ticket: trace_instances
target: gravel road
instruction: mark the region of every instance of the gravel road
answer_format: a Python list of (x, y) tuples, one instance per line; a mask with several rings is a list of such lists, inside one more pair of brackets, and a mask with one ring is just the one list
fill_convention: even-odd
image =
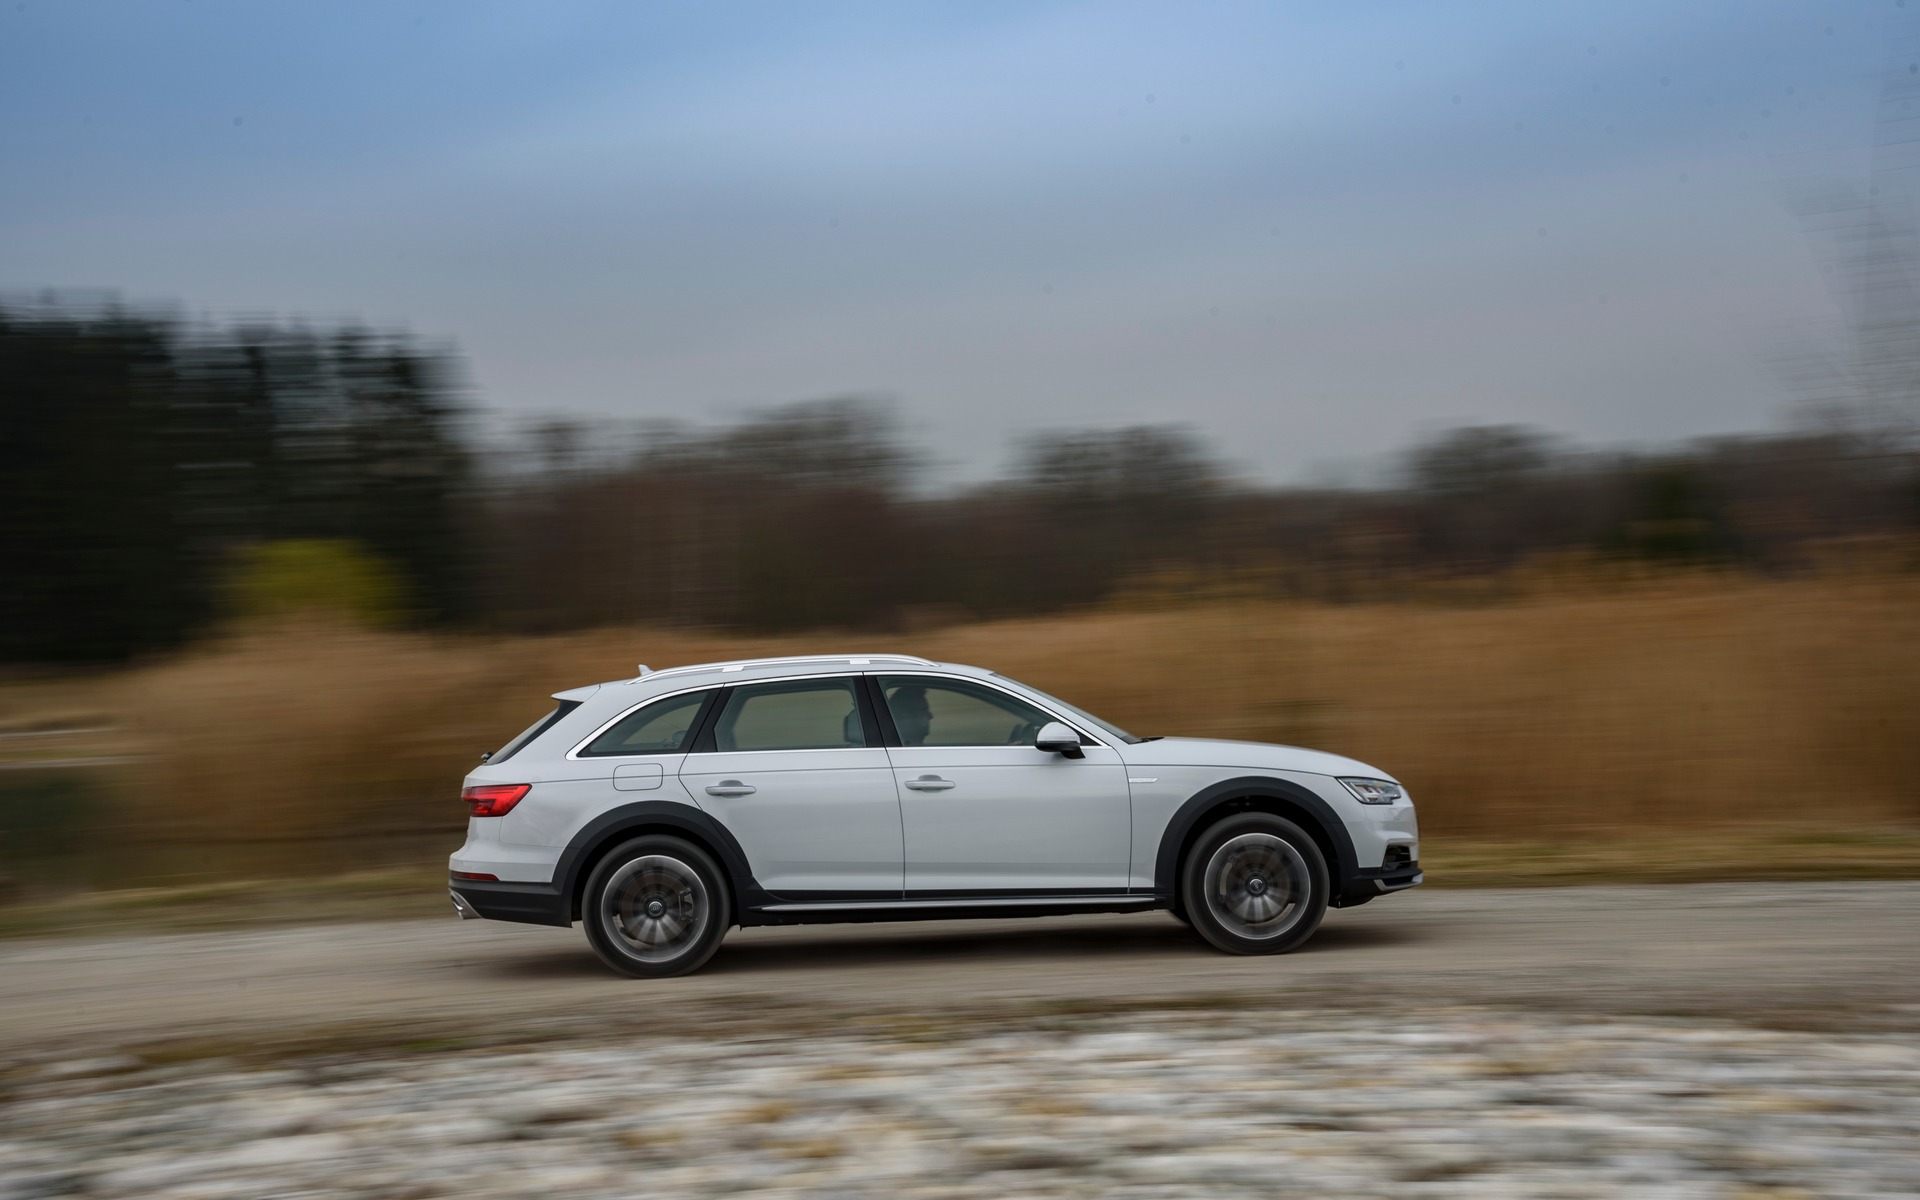
[(1412, 893), (1331, 918), (1307, 951), (1271, 960), (1214, 955), (1166, 915), (736, 932), (705, 973), (644, 985), (607, 975), (574, 932), (455, 922), (315, 926), (187, 935), (17, 942), (0, 947), (0, 1200), (67, 1196), (207, 1200), (217, 1197), (938, 1197), (1687, 1197), (1914, 1196), (1920, 1184), (1920, 884), (1834, 884)]
[(736, 930), (704, 972), (681, 979), (641, 983), (612, 976), (593, 958), (579, 931), (458, 920), (247, 929), (232, 932), (76, 940), (26, 940), (0, 945), (0, 1044), (102, 1044), (200, 1033), (226, 1037), (367, 1022), (412, 1024), (450, 1034), (565, 1018), (676, 1020), (777, 1009), (855, 1013), (1026, 1005), (1081, 1006), (1243, 998), (1263, 1004), (1310, 1004), (1322, 998), (1570, 1006), (1593, 1011), (1724, 1014), (1808, 1007), (1920, 1005), (1920, 883), (1859, 883), (1454, 891), (1420, 890), (1330, 916), (1306, 949), (1280, 958), (1235, 958), (1214, 953), (1166, 914), (971, 922)]

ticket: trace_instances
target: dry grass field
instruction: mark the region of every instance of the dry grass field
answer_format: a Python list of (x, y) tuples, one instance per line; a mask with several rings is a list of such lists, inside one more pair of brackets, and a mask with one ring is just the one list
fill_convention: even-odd
[(1281, 741), (1331, 749), (1380, 765), (1406, 782), (1420, 807), (1430, 862), (1486, 863), (1488, 842), (1519, 842), (1559, 856), (1573, 878), (1606, 874), (1596, 863), (1654, 855), (1683, 876), (1694, 846), (1723, 865), (1838, 856), (1845, 874), (1909, 873), (1920, 807), (1920, 578), (1895, 575), (1774, 582), (1692, 575), (1594, 594), (1544, 595), (1491, 606), (1222, 604), (1086, 614), (891, 634), (827, 633), (762, 640), (639, 627), (541, 639), (431, 637), (306, 626), (250, 631), (114, 677), (0, 688), (0, 728), (92, 727), (60, 753), (124, 758), (95, 772), (106, 795), (83, 837), (118, 882), (169, 882), (374, 869), (438, 859), (458, 836), (460, 775), (543, 710), (547, 693), (653, 666), (767, 654), (886, 649), (990, 666), (1070, 699), (1137, 732)]

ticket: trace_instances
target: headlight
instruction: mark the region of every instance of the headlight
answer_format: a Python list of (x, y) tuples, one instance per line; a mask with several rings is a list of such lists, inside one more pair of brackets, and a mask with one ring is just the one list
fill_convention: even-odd
[(1405, 798), (1404, 790), (1396, 783), (1381, 779), (1340, 777), (1338, 781), (1361, 803), (1373, 805), (1391, 805)]

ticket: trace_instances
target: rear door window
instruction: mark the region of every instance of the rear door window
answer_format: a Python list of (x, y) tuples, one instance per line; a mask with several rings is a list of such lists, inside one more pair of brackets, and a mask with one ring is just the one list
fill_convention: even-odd
[(736, 752), (867, 747), (868, 743), (853, 679), (836, 678), (736, 686), (714, 724), (713, 747), (717, 752)]

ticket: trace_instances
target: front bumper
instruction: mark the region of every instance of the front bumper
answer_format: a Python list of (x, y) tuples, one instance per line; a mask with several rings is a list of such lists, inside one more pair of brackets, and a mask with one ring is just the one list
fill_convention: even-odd
[(1354, 907), (1378, 896), (1409, 889), (1423, 883), (1424, 875), (1417, 860), (1388, 867), (1360, 870), (1344, 882), (1337, 907)]
[(570, 926), (572, 914), (569, 899), (552, 883), (483, 881), (455, 878), (450, 875), (449, 888), (456, 909), (463, 918), (468, 918), (468, 909), (476, 916), (488, 919), (564, 927)]
[(1425, 877), (1417, 861), (1401, 867), (1381, 869), (1377, 871), (1362, 871), (1358, 873), (1362, 880), (1370, 882), (1377, 895), (1407, 889), (1421, 884)]

